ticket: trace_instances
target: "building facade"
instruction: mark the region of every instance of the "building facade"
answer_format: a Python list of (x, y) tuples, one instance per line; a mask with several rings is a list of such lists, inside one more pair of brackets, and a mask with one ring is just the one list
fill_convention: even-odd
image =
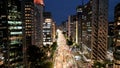
[(67, 25), (69, 26), (68, 31), (68, 37), (69, 39), (77, 44), (78, 44), (78, 25), (77, 16), (76, 15), (72, 15), (68, 17), (68, 24)]
[(82, 5), (77, 6), (76, 11), (77, 9), (77, 14), (76, 12), (77, 18), (77, 22), (76, 22), (78, 29), (76, 29), (78, 34), (78, 39), (77, 37), (78, 43), (78, 44), (80, 47), (80, 51), (84, 53), (88, 52), (87, 53), (86, 55), (87, 59), (91, 59), (91, 43), (92, 29), (92, 1), (89, 1), (89, 2), (85, 4), (83, 2)]
[(33, 27), (34, 15), (34, 1), (32, 0), (22, 0), (21, 4), (22, 10), (22, 19), (23, 25), (22, 23), (23, 29), (22, 28), (23, 34), (23, 57), (24, 67), (27, 68), (28, 63), (27, 60), (27, 47), (31, 45), (32, 45), (32, 32), (33, 28), (31, 27)]
[[(83, 23), (83, 20), (82, 17), (83, 17), (83, 8), (85, 6), (81, 5), (77, 7), (76, 11), (77, 10), (77, 14), (76, 14), (77, 15), (77, 19), (78, 19), (78, 45), (80, 45), (80, 47), (82, 48), (82, 23)], [(81, 49), (81, 50), (83, 50)]]
[(102, 61), (106, 59), (107, 47), (107, 42), (108, 28), (108, 18), (107, 20), (108, 16), (108, 0), (91, 0), (92, 2), (92, 34), (91, 41), (92, 39), (91, 44), (91, 51), (92, 49), (91, 55), (91, 59), (94, 60)]
[(43, 29), (43, 34), (42, 32), (43, 36), (43, 46), (52, 45), (53, 41), (55, 37), (56, 36), (52, 34), (55, 34), (55, 29), (56, 31), (55, 27), (55, 23), (50, 12), (44, 12), (43, 16), (44, 16)]
[(42, 45), (42, 41), (43, 37), (42, 39), (42, 34), (43, 20), (43, 13), (44, 5), (43, 0), (42, 2), (38, 2), (41, 1), (41, 0), (37, 1), (39, 0), (34, 0), (34, 21), (33, 25), (32, 38), (32, 45), (37, 45), (35, 46), (41, 47)]
[(115, 22), (114, 21), (115, 25), (114, 28), (115, 26), (114, 35), (115, 33), (114, 37), (115, 35), (114, 40), (114, 54), (113, 52), (114, 58), (114, 68), (120, 68), (120, 3), (117, 5), (116, 5), (114, 13), (115, 13), (114, 17), (115, 16), (114, 18)]
[(0, 3), (0, 23), (1, 21), (0, 26), (0, 46), (2, 46), (3, 47), (4, 61), (5, 68), (10, 68), (19, 67), (23, 67), (23, 59), (22, 46), (23, 48), (22, 41), (23, 36), (22, 38), (23, 33), (22, 30), (23, 26), (22, 28), (21, 13), (21, 4), (19, 0), (1, 0)]

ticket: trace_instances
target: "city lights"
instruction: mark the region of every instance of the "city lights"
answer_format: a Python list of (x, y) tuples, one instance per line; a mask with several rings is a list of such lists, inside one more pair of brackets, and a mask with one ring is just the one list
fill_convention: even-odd
[(70, 0), (36, 0), (0, 0), (0, 68), (120, 68), (120, 0)]

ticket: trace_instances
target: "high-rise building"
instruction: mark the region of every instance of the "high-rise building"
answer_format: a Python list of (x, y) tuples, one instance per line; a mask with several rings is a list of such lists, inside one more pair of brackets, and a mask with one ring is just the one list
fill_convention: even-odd
[(68, 21), (66, 21), (68, 20), (64, 21), (57, 27), (62, 30), (63, 30), (63, 33), (66, 34), (64, 35), (68, 37)]
[(12, 68), (19, 67), (23, 67), (23, 59), (22, 46), (23, 48), (22, 41), (22, 37), (23, 39), (22, 34), (23, 36), (22, 30), (23, 26), (22, 28), (21, 13), (21, 5), (19, 0), (0, 0), (0, 7), (1, 5), (0, 10), (0, 46), (4, 47), (3, 48), (2, 51), (3, 49), (4, 58), (4, 62), (5, 68)]
[(67, 30), (66, 31), (67, 27), (66, 29), (67, 24), (66, 26), (66, 21), (63, 21), (58, 27), (62, 30), (64, 31), (62, 32), (66, 32)]
[(91, 44), (91, 48), (92, 52), (91, 53), (91, 59), (94, 60), (102, 61), (106, 59), (107, 49), (107, 42), (108, 28), (108, 18), (107, 20), (108, 16), (108, 0), (91, 0), (92, 4), (92, 29)]
[(77, 14), (77, 24), (76, 22), (78, 29), (76, 29), (78, 34), (78, 37), (77, 35), (78, 38), (75, 38), (78, 40), (78, 44), (80, 48), (80, 51), (84, 53), (88, 52), (85, 56), (88, 58), (86, 59), (91, 59), (91, 43), (92, 29), (92, 1), (88, 1), (90, 2), (84, 4), (83, 2), (82, 5), (78, 6), (77, 6), (76, 10), (77, 10), (76, 16)]
[(34, 12), (34, 4), (33, 0), (23, 0), (22, 3), (22, 14), (23, 28), (24, 26), (23, 30), (25, 42), (24, 45), (31, 45), (32, 31), (32, 26), (34, 19), (33, 15), (34, 17), (33, 13), (34, 14), (33, 10)]
[(91, 34), (92, 30), (92, 17), (91, 19), (92, 15), (92, 5), (91, 7), (92, 3), (90, 0), (89, 2), (84, 5), (80, 6), (77, 7), (77, 12), (78, 26), (78, 30), (79, 28), (78, 33), (79, 39), (78, 39), (80, 47), (82, 44), (83, 44), (90, 48), (91, 48), (91, 36), (92, 32)]
[[(39, 47), (42, 45), (42, 40), (43, 42), (42, 38), (43, 40), (42, 36), (42, 32), (43, 22), (43, 13), (44, 5), (43, 1), (41, 0), (34, 0), (34, 21), (33, 26), (32, 39), (32, 45), (35, 45)], [(40, 2), (38, 1), (42, 1), (43, 2)]]
[(87, 49), (90, 53), (89, 58), (91, 58), (93, 60), (102, 60), (106, 59), (107, 48), (108, 40), (107, 42), (108, 32), (108, 22), (107, 18), (108, 14), (108, 0), (105, 1), (101, 0), (90, 0), (89, 2), (85, 4), (83, 2), (82, 5), (81, 5), (77, 7), (77, 11), (78, 27), (78, 42), (80, 43), (78, 43), (80, 46), (81, 51), (84, 51), (84, 47), (85, 49), (87, 45)]
[[(55, 23), (50, 12), (44, 12), (43, 16), (44, 16), (43, 29), (43, 34), (42, 32), (43, 36), (43, 44), (44, 46), (48, 45), (52, 45), (53, 41), (53, 27), (55, 27), (55, 24), (53, 23)], [(53, 24), (54, 24), (54, 25), (53, 26)], [(54, 30), (55, 30), (55, 29), (54, 28)]]
[(115, 16), (114, 14), (115, 18), (114, 16), (115, 23), (114, 21), (115, 25), (115, 27), (114, 34), (115, 34), (114, 37), (115, 35), (114, 40), (114, 54), (113, 52), (114, 58), (114, 68), (120, 68), (120, 2), (119, 4), (115, 6), (115, 11), (114, 12)]
[(82, 5), (78, 6), (76, 10), (77, 10), (77, 14), (78, 24), (78, 46), (79, 44), (81, 48), (82, 45), (82, 26), (83, 18), (82, 20), (83, 14), (83, 8), (84, 6), (83, 5), (81, 6)]
[(91, 48), (91, 43), (92, 29), (92, 1), (89, 1), (89, 2), (85, 4), (83, 10), (84, 8), (83, 12), (83, 16), (82, 29), (82, 39), (83, 37), (82, 41), (83, 45), (84, 44), (89, 48)]
[(34, 1), (32, 0), (22, 0), (21, 4), (22, 10), (22, 18), (23, 26), (22, 24), (23, 28), (23, 50), (24, 64), (24, 68), (27, 68), (28, 63), (27, 62), (27, 55), (26, 50), (29, 45), (32, 45), (32, 32), (33, 28), (31, 27), (33, 27), (34, 15)]
[(77, 16), (76, 15), (72, 15), (68, 17), (68, 27), (69, 25), (68, 30), (68, 36), (71, 41), (76, 42), (77, 45), (78, 43), (78, 25)]

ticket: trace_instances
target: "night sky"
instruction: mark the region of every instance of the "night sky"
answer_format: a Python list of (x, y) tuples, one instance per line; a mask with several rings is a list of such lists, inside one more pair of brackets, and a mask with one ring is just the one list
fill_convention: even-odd
[[(76, 12), (76, 8), (77, 6), (82, 4), (81, 1), (83, 0), (44, 0), (45, 6), (45, 11), (51, 12), (53, 16), (53, 17), (57, 24), (59, 24), (63, 21), (67, 20), (67, 19), (69, 15), (77, 13)], [(114, 21), (114, 8), (119, 2), (120, 4), (120, 0), (109, 0), (109, 11), (108, 15), (109, 13), (108, 20), (110, 21)], [(90, 0), (84, 0), (84, 3), (86, 3)]]

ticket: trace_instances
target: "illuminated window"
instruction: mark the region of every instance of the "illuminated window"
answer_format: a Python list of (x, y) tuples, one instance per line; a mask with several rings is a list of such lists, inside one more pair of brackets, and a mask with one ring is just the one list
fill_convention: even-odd
[(25, 20), (25, 22), (31, 22), (31, 20)]
[(25, 16), (30, 16), (30, 14), (25, 14)]
[(117, 25), (120, 25), (120, 22), (117, 22)]
[(82, 12), (82, 8), (80, 8), (76, 11), (78, 12)]
[(22, 34), (22, 32), (10, 32), (11, 36), (12, 35)]
[(12, 40), (10, 44), (14, 45), (12, 44), (18, 44), (20, 42), (17, 40)]
[(13, 61), (15, 59), (11, 58), (13, 59), (9, 59), (9, 61)]
[(22, 29), (22, 26), (13, 26), (9, 27), (10, 30), (15, 29)]
[(120, 17), (118, 17), (118, 20), (120, 20)]
[(25, 8), (25, 10), (31, 10), (31, 8)]
[(120, 29), (119, 31), (119, 36), (120, 34)]
[(31, 28), (33, 26), (27, 25), (26, 28)]
[(14, 53), (10, 53), (10, 56), (14, 56), (16, 54)]
[(93, 31), (90, 29), (88, 29), (88, 31)]
[(5, 18), (7, 16), (5, 15), (1, 15), (1, 18)]
[(22, 22), (18, 21), (8, 21), (8, 24), (14, 25), (18, 24), (22, 24)]
[(117, 42), (120, 42), (120, 39), (117, 39)]
[(90, 22), (87, 22), (87, 26), (90, 26)]
[(21, 39), (22, 39), (22, 36), (20, 37), (13, 36), (9, 38), (10, 40)]

